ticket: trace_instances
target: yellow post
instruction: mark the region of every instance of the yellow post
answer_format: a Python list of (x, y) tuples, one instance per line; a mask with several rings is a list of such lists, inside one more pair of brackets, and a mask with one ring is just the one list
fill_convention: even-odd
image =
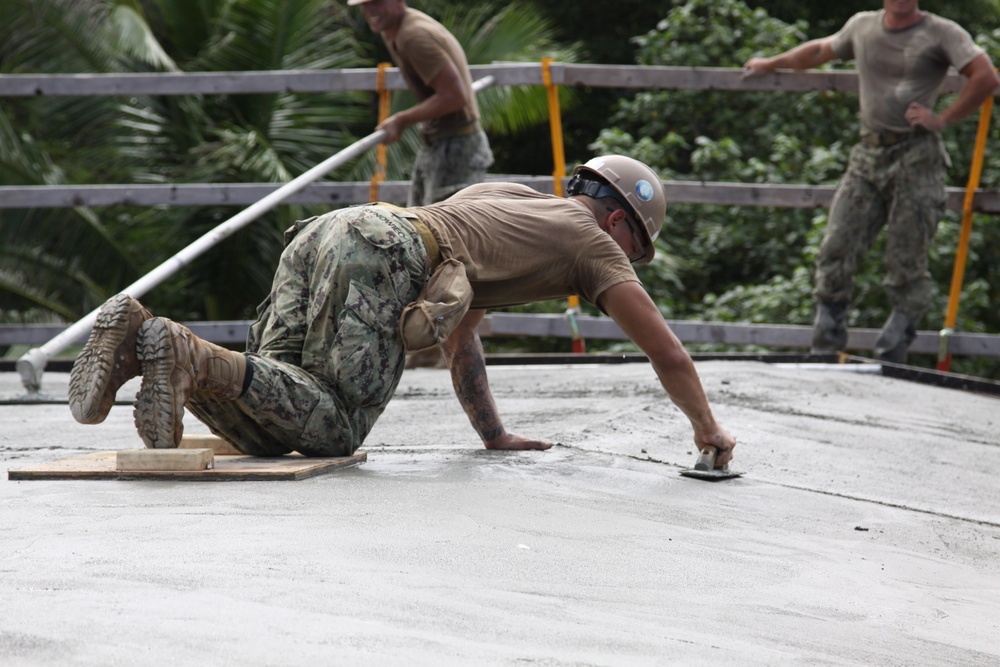
[(554, 162), (553, 176), (554, 180), (554, 191), (557, 196), (563, 196), (562, 181), (566, 174), (561, 117), (557, 86), (553, 85), (551, 73), (551, 65), (554, 59), (546, 57), (541, 60), (542, 65), (543, 83), (547, 89), (551, 136)]
[[(374, 202), (379, 201), (379, 184), (386, 179), (387, 153), (387, 147), (383, 142), (376, 146), (376, 161), (375, 170), (371, 179), (369, 201)], [(378, 123), (384, 121), (389, 115), (391, 104), (391, 91), (385, 88), (385, 73), (390, 64), (385, 62), (378, 65), (376, 90), (379, 98), (378, 111)]]
[(981, 108), (975, 148), (963, 205), (963, 219), (953, 272), (946, 319), (942, 330), (937, 363), (937, 370), (949, 371), (951, 356), (948, 352), (948, 337), (953, 333), (956, 322), (973, 219), (973, 207), (975, 192), (979, 187), (993, 101), (993, 96), (986, 99)]
[[(557, 86), (553, 84), (551, 73), (552, 58), (544, 57), (541, 61), (542, 66), (543, 82), (547, 90), (550, 122), (550, 129), (554, 163), (553, 175), (554, 181), (554, 192), (556, 196), (563, 196), (563, 179), (566, 175), (566, 170), (560, 107), (559, 103)], [(585, 341), (580, 333), (576, 317), (580, 312), (579, 296), (571, 295), (568, 299), (568, 307), (566, 313), (570, 327), (573, 353), (585, 353)]]

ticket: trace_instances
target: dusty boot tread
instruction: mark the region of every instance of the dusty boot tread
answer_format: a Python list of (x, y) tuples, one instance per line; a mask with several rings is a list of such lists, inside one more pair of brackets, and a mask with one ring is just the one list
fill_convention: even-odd
[(74, 417), (79, 423), (92, 424), (103, 422), (115, 400), (117, 391), (123, 381), (113, 381), (116, 357), (119, 353), (119, 348), (126, 338), (130, 322), (132, 298), (120, 293), (105, 302), (97, 316), (89, 338), (71, 370), (69, 386), (69, 406)]
[(183, 416), (183, 406), (179, 406), (182, 413), (178, 414), (171, 378), (176, 362), (171, 338), (164, 320), (157, 318), (144, 322), (139, 332), (138, 354), (143, 366), (143, 380), (135, 401), (133, 413), (135, 426), (147, 448), (173, 448), (178, 446), (183, 430), (179, 425)]

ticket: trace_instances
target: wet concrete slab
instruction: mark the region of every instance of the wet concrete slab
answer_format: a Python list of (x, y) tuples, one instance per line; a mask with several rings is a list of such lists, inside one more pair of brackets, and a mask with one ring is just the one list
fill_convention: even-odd
[[(1000, 441), (1000, 399), (849, 370), (728, 361), (697, 363), (717, 416), (739, 439), (734, 467), (747, 472), (743, 478), (710, 484), (678, 475), (696, 459), (688, 423), (667, 400), (649, 365), (490, 367), (492, 386), (509, 430), (558, 442), (548, 452), (500, 453), (483, 450), (452, 393), (446, 371), (407, 370), (398, 393), (366, 443), (367, 462), (329, 475), (294, 482), (10, 481), (7, 470), (85, 453), (138, 447), (129, 405), (117, 405), (101, 426), (76, 425), (64, 404), (66, 375), (46, 373), (42, 392), (52, 403), (0, 403), (0, 665), (260, 664), (555, 665), (751, 664), (901, 665), (1000, 664)], [(16, 374), (0, 374), (0, 398), (22, 394)], [(189, 415), (188, 432), (208, 432)], [(118, 398), (135, 393), (131, 382)]]

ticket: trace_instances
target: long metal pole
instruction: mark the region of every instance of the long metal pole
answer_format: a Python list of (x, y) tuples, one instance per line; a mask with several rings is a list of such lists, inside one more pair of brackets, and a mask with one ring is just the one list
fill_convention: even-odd
[[(384, 141), (388, 134), (383, 130), (378, 130), (334, 155), (295, 178), (205, 234), (137, 281), (120, 292), (135, 297), (141, 296), (219, 242), (322, 176)], [(36, 394), (40, 391), (42, 374), (50, 358), (60, 352), (90, 331), (99, 311), (98, 307), (40, 347), (31, 349), (17, 360), (16, 367), (29, 394)], [(473, 89), (477, 92), (493, 83), (494, 77), (488, 76), (474, 82)]]

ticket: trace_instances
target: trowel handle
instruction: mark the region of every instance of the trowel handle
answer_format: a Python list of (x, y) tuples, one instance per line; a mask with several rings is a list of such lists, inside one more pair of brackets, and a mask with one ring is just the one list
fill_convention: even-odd
[(715, 467), (715, 460), (717, 452), (716, 447), (708, 446), (701, 451), (697, 460), (694, 466), (694, 470), (712, 471)]

